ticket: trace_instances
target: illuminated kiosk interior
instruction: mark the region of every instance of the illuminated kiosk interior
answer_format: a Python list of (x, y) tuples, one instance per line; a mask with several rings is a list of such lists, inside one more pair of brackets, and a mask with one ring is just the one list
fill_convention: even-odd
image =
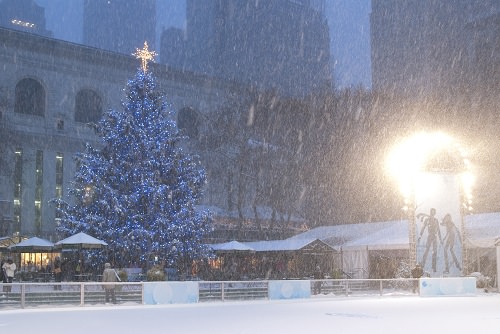
[(468, 263), (466, 247), (463, 247), (465, 238), (463, 217), (472, 210), (472, 199), (471, 190), (473, 179), (470, 163), (464, 150), (456, 140), (440, 131), (436, 133), (421, 133), (403, 140), (397, 144), (391, 152), (387, 161), (389, 173), (396, 179), (404, 199), (404, 205), (403, 210), (407, 213), (409, 220), (409, 236), (410, 264), (412, 268), (418, 263), (422, 265), (426, 274), (431, 277), (455, 277), (467, 274)]

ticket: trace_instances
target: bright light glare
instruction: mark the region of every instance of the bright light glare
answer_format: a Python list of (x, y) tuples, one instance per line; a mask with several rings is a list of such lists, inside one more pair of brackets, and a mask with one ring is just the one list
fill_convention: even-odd
[[(472, 197), (471, 191), (474, 178), (470, 170), (470, 163), (466, 156), (465, 152), (453, 138), (441, 132), (431, 133), (427, 133), (423, 132), (399, 142), (390, 153), (387, 160), (387, 170), (398, 182), (401, 192), (405, 198), (410, 198), (413, 189), (414, 183), (417, 179), (418, 174), (425, 171), (450, 171), (447, 169), (440, 170), (432, 163), (445, 161), (445, 163), (449, 162), (449, 156), (453, 159), (451, 162), (457, 162), (454, 171), (462, 174), (462, 183), (464, 194), (470, 201)], [(451, 165), (442, 165), (448, 167)]]
[(466, 199), (465, 208), (467, 210), (472, 211), (472, 190), (475, 179), (474, 175), (469, 171), (465, 171), (467, 172), (462, 173), (461, 178), (462, 176), (462, 184), (464, 195)]

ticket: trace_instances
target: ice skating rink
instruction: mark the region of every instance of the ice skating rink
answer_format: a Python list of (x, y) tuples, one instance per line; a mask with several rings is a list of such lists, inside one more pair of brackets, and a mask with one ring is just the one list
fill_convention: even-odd
[(345, 297), (317, 298), (297, 300), (232, 302), (221, 302), (175, 305), (141, 306), (124, 305), (110, 306), (106, 305), (65, 308), (46, 308), (6, 310), (0, 311), (0, 331), (6, 333), (70, 333), (74, 334), (105, 333), (195, 333), (221, 333), (225, 334), (250, 333), (288, 333), (314, 334), (325, 333), (386, 333), (427, 333), (500, 333), (500, 293), (491, 293), (472, 297), (417, 297), (413, 296), (372, 298), (358, 297), (351, 298)]

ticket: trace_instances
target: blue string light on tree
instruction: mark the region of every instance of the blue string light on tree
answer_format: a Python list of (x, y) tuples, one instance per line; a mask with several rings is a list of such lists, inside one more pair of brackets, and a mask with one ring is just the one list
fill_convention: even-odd
[(182, 137), (162, 94), (157, 91), (154, 77), (148, 69), (148, 62), (153, 61), (156, 54), (145, 45), (134, 54), (141, 61), (141, 65), (134, 77), (127, 84), (121, 110), (108, 110), (95, 128), (101, 143), (95, 147), (87, 143), (84, 151), (76, 155), (77, 169), (73, 186), (69, 191), (73, 198), (71, 202), (59, 203), (62, 217), (58, 231), (68, 235), (82, 231), (106, 241), (117, 266), (124, 266), (157, 258), (164, 260), (170, 265), (191, 259), (210, 257), (210, 249), (201, 241), (213, 228), (210, 212), (196, 212), (195, 207), (202, 195), (202, 189), (206, 182), (206, 174), (197, 157), (184, 152), (179, 146)]

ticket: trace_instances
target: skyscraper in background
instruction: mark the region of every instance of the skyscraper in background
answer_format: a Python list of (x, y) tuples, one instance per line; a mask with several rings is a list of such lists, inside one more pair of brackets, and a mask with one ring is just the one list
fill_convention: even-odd
[(83, 7), (83, 44), (120, 53), (130, 54), (143, 45), (144, 41), (148, 42), (150, 48), (154, 48), (156, 37), (155, 33), (156, 25), (156, 0), (84, 0)]
[(50, 37), (52, 36), (52, 32), (46, 29), (45, 9), (37, 4), (34, 0), (4, 0), (0, 2), (0, 26), (8, 28)]
[(225, 0), (215, 1), (204, 1), (188, 0), (186, 8), (186, 30), (174, 29), (166, 30), (162, 37), (161, 61), (173, 67), (193, 71), (253, 85), (261, 89), (275, 89), (281, 93), (298, 96), (331, 87), (330, 58), (330, 43), (328, 23), (324, 13), (323, 1), (290, 1), (280, 0), (265, 2)]
[(372, 0), (371, 29), (372, 73), (372, 83), (375, 90), (398, 95), (428, 96), (435, 95), (441, 96), (453, 94), (470, 85), (472, 81), (482, 82), (492, 80), (498, 85), (500, 30), (499, 24), (500, 4), (499, 0), (454, 0), (450, 1), (426, 0), (401, 1), (397, 0)]
[[(132, 37), (144, 22), (138, 23), (138, 16), (147, 17), (148, 25), (152, 24), (151, 20), (156, 20), (156, 42), (149, 41), (149, 45), (161, 56), (160, 47), (160, 37), (164, 30), (175, 31), (166, 44), (174, 48), (180, 45), (175, 41), (184, 41), (188, 33), (186, 15), (186, 0), (154, 0), (156, 7), (154, 17), (146, 13), (152, 14), (151, 0), (140, 1), (134, 0), (129, 1), (119, 0), (106, 1), (100, 0), (93, 1), (85, 0), (30, 0), (35, 4), (45, 10), (45, 20), (48, 33), (53, 32), (53, 37), (59, 39), (85, 45), (83, 34), (83, 13), (84, 3), (90, 3), (95, 10), (89, 14), (95, 18), (108, 16), (95, 26), (100, 31), (91, 31), (87, 26), (86, 31), (94, 46), (114, 50), (113, 43), (119, 44), (125, 32), (132, 32)], [(286, 2), (290, 7), (305, 5), (318, 12), (324, 13), (328, 22), (330, 36), (331, 76), (335, 75), (335, 86), (339, 88), (358, 86), (371, 87), (369, 25), (370, 0), (295, 0)], [(19, 7), (24, 0), (0, 0), (5, 9), (0, 11), (0, 16), (8, 12), (13, 7)], [(124, 2), (133, 13), (122, 13), (113, 9)], [(217, 1), (209, 0), (200, 0), (195, 3), (199, 6), (209, 4), (215, 5)], [(37, 34), (47, 35), (43, 32), (39, 32), (32, 29), (24, 29)], [(139, 2), (143, 5), (138, 12), (134, 4)], [(104, 5), (112, 9), (106, 15)], [(105, 22), (112, 24), (114, 28), (105, 26)], [(12, 28), (11, 23), (1, 25)], [(29, 13), (24, 8), (23, 13)], [(112, 35), (112, 37), (101, 35)]]

